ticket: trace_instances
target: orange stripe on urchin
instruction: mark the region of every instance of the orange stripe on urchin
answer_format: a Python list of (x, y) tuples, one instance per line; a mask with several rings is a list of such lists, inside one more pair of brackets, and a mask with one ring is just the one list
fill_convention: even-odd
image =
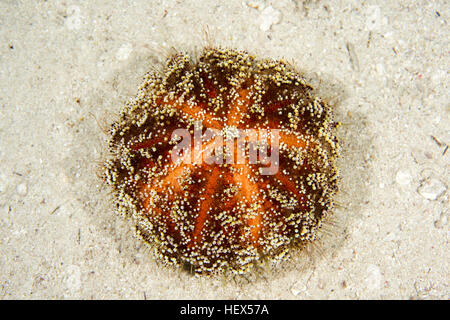
[[(265, 258), (276, 260), (282, 259), (287, 251), (294, 247), (302, 247), (314, 239), (321, 223), (333, 206), (333, 197), (337, 188), (337, 171), (335, 167), (338, 146), (330, 107), (312, 93), (312, 89), (299, 74), (280, 61), (260, 60), (246, 53), (232, 50), (207, 48), (193, 63), (187, 55), (179, 54), (169, 58), (164, 74), (148, 73), (134, 101), (123, 107), (120, 120), (112, 124), (109, 146), (115, 157), (106, 160), (104, 178), (114, 190), (118, 210), (129, 214), (135, 219), (138, 232), (145, 241), (157, 248), (158, 256), (171, 263), (190, 264), (196, 273), (210, 273), (230, 270), (239, 273), (248, 271), (253, 262)], [(279, 146), (271, 150), (279, 153), (278, 170), (274, 175), (263, 175), (260, 170), (268, 165), (264, 163), (213, 163), (181, 161), (173, 162), (171, 156), (177, 141), (171, 136), (175, 129), (185, 128), (192, 132), (198, 123), (207, 128), (219, 130), (225, 139), (230, 139), (238, 129), (277, 129), (279, 133)], [(183, 156), (182, 160), (195, 159), (192, 153)], [(211, 148), (211, 144), (203, 144), (203, 149)], [(225, 146), (223, 156), (227, 158)]]

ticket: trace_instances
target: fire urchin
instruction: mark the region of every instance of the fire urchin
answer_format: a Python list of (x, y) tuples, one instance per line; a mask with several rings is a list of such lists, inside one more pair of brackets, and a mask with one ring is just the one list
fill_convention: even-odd
[[(335, 165), (338, 149), (331, 109), (327, 103), (313, 95), (312, 89), (301, 75), (283, 62), (274, 60), (260, 60), (245, 52), (226, 49), (206, 48), (194, 62), (188, 55), (179, 53), (170, 57), (163, 73), (151, 72), (146, 75), (135, 99), (124, 106), (119, 120), (111, 125), (109, 147), (113, 156), (105, 162), (104, 179), (112, 187), (118, 212), (131, 216), (135, 222), (137, 233), (156, 250), (158, 256), (167, 262), (189, 265), (197, 273), (211, 273), (229, 271), (240, 273), (247, 272), (253, 263), (263, 258), (278, 261), (284, 259), (290, 249), (303, 247), (316, 239), (317, 231), (333, 206), (333, 197), (337, 189), (337, 171)], [(172, 133), (179, 128), (188, 128), (192, 134), (195, 124), (233, 134), (234, 129), (279, 129), (279, 169), (274, 175), (261, 175), (264, 163), (219, 164), (172, 162), (171, 155), (175, 142)], [(223, 156), (227, 154), (225, 146)]]

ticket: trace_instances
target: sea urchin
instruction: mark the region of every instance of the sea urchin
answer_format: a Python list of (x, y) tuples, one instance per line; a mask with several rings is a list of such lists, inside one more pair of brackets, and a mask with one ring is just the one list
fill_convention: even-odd
[[(318, 228), (333, 206), (333, 197), (337, 188), (337, 171), (335, 167), (337, 145), (330, 107), (313, 93), (303, 77), (283, 62), (271, 60), (259, 60), (245, 52), (208, 48), (194, 61), (186, 54), (176, 54), (169, 59), (163, 73), (154, 72), (148, 73), (134, 100), (125, 105), (118, 120), (111, 125), (109, 147), (113, 156), (105, 162), (104, 179), (113, 189), (117, 210), (133, 217), (137, 232), (166, 262), (190, 265), (195, 272), (205, 274), (230, 270), (237, 273), (247, 272), (254, 261), (264, 258), (276, 261), (283, 259), (291, 247), (301, 247), (315, 239)], [(202, 139), (192, 144), (186, 135), (173, 134), (181, 129), (193, 136), (199, 133)], [(226, 141), (223, 145), (214, 144), (205, 138), (207, 130), (213, 130), (215, 141)], [(179, 150), (180, 140), (184, 141), (184, 148)], [(241, 161), (237, 160), (238, 154), (243, 155)], [(252, 157), (256, 149), (258, 158)]]

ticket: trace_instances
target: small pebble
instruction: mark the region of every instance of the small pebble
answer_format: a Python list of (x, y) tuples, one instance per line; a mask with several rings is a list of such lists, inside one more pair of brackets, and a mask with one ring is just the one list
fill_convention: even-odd
[(387, 23), (387, 18), (383, 16), (382, 12), (380, 7), (376, 5), (372, 5), (367, 7), (366, 14), (366, 27), (369, 31), (373, 31), (378, 30), (385, 24)]
[(69, 291), (72, 292), (79, 290), (81, 286), (81, 270), (79, 266), (75, 265), (69, 265), (66, 272), (66, 276), (65, 283)]
[(305, 285), (299, 281), (300, 282), (296, 282), (291, 288), (291, 293), (295, 296), (299, 295), (302, 292), (306, 292), (307, 289)]
[(448, 221), (448, 217), (446, 212), (442, 212), (439, 218), (439, 219), (434, 222), (434, 226), (439, 229), (441, 229), (445, 226), (447, 225)]
[(382, 279), (382, 275), (379, 267), (375, 265), (372, 264), (368, 266), (367, 271), (367, 277), (365, 280), (366, 285), (367, 289), (372, 290), (378, 289), (381, 285)]
[(439, 198), (447, 189), (447, 188), (443, 182), (436, 178), (431, 178), (424, 180), (417, 190), (420, 195), (427, 199), (431, 200), (435, 200)]
[(377, 63), (375, 66), (376, 72), (380, 75), (384, 75), (385, 73), (385, 68), (383, 64), (381, 63)]
[(396, 177), (395, 179), (398, 184), (403, 185), (408, 185), (410, 184), (412, 179), (411, 175), (407, 172), (405, 171), (399, 170), (396, 175)]
[(430, 156), (429, 158), (430, 154), (432, 159), (432, 155), (429, 153), (427, 153), (419, 149), (414, 149), (411, 153), (411, 155), (416, 163), (418, 164), (422, 164), (426, 163), (430, 160)]
[(22, 183), (17, 186), (16, 191), (20, 196), (25, 196), (27, 193), (27, 185), (24, 183)]
[(132, 45), (128, 43), (124, 44), (117, 50), (116, 57), (119, 61), (123, 61), (128, 59), (130, 55), (133, 50)]
[(69, 30), (78, 30), (81, 28), (82, 22), (81, 10), (79, 6), (75, 5), (72, 5), (67, 8), (67, 12), (66, 25)]
[(269, 30), (273, 24), (275, 24), (279, 23), (281, 17), (281, 13), (277, 10), (272, 7), (273, 6), (268, 6), (262, 11), (259, 19), (260, 21), (260, 29), (265, 32)]

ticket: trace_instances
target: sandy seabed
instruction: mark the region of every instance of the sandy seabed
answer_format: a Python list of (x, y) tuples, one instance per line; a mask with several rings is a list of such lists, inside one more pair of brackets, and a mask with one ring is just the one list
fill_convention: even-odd
[[(242, 0), (218, 1), (36, 1), (0, 0), (0, 299), (116, 298), (134, 299), (449, 299), (449, 156), (450, 132), (448, 19), (450, 12), (449, 1), (246, 1)], [(320, 94), (334, 105), (336, 118), (343, 123), (338, 132), (343, 149), (339, 165), (342, 178), (336, 213), (321, 244), (309, 254), (294, 254), (291, 261), (274, 271), (266, 270), (246, 278), (235, 279), (195, 277), (179, 269), (166, 267), (155, 261), (149, 248), (133, 235), (131, 223), (113, 213), (108, 192), (97, 177), (98, 167), (106, 155), (106, 137), (102, 128), (115, 117), (123, 103), (133, 96), (145, 72), (161, 64), (174, 49), (194, 53), (211, 44), (246, 50), (261, 57), (284, 58), (304, 73)]]

